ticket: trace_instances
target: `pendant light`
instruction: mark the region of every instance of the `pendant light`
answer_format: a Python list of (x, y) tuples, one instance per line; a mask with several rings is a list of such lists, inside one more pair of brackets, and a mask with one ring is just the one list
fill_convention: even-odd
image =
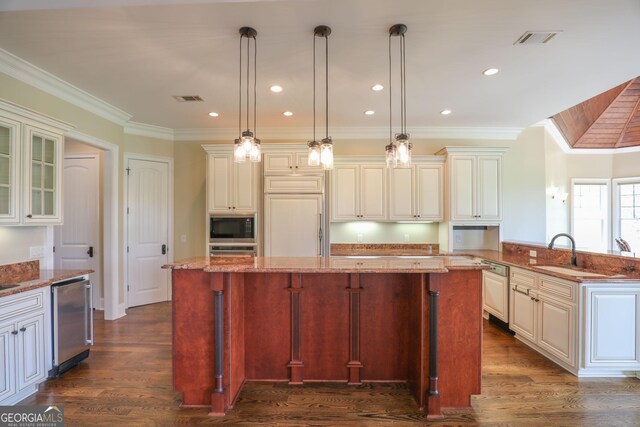
[[(239, 86), (239, 120), (238, 133), (239, 137), (234, 141), (234, 161), (240, 163), (248, 161), (257, 162), (261, 162), (261, 140), (255, 137), (249, 126), (250, 84), (250, 41), (253, 39), (253, 119), (254, 131), (256, 131), (257, 89), (257, 68), (256, 64), (257, 56), (257, 43), (256, 41), (257, 31), (250, 27), (242, 27), (239, 31), (240, 35)], [(243, 69), (242, 65), (243, 53), (243, 39), (246, 37), (246, 130), (242, 131), (242, 106), (243, 102), (242, 97)]]
[[(328, 170), (333, 168), (333, 145), (332, 140), (328, 133), (329, 96), (328, 95), (328, 37), (331, 33), (331, 28), (321, 24), (314, 29), (313, 52), (313, 109), (313, 140), (308, 143), (309, 150), (308, 161), (308, 166), (322, 166), (323, 169)], [(315, 132), (316, 128), (316, 37), (323, 37), (325, 40), (325, 137), (318, 143)]]
[[(386, 153), (385, 157), (387, 167), (395, 167), (405, 168), (411, 166), (411, 155), (412, 145), (409, 141), (409, 135), (406, 129), (406, 73), (405, 34), (408, 28), (403, 24), (396, 24), (389, 29), (389, 122), (390, 142), (385, 148)], [(400, 72), (400, 131), (393, 138), (392, 115), (392, 37), (399, 37)]]

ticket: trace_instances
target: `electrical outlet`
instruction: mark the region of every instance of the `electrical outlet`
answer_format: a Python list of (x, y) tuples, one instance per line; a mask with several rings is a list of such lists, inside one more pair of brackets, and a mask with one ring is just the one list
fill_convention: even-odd
[(406, 243), (410, 242), (410, 235), (408, 234), (404, 234), (404, 242)]
[(31, 259), (38, 259), (43, 258), (45, 253), (45, 249), (44, 246), (35, 246), (29, 248), (30, 258)]
[(186, 234), (182, 234), (180, 237), (181, 244), (182, 243), (186, 243), (187, 241), (187, 236)]
[(530, 252), (530, 257), (532, 258), (536, 258), (537, 256), (537, 251), (533, 250), (528, 251)]
[(363, 241), (363, 235), (362, 233), (358, 233), (357, 236), (357, 243), (362, 243)]

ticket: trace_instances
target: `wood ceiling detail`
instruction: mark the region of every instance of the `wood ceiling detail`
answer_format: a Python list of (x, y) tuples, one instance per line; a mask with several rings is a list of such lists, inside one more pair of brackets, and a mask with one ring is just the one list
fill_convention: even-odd
[(620, 85), (551, 117), (569, 144), (574, 148), (618, 148), (634, 146), (640, 146), (640, 76), (630, 81)]

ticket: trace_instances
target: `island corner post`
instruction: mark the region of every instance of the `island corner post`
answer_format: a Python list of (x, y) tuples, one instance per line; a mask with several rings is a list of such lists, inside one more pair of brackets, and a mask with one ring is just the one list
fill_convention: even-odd
[(218, 271), (208, 272), (201, 269), (173, 269), (173, 370), (174, 388), (183, 394), (182, 406), (210, 406), (212, 416), (223, 416), (234, 404), (246, 380), (284, 382), (294, 385), (306, 382), (327, 381), (357, 384), (369, 381), (406, 382), (418, 405), (429, 419), (442, 418), (442, 408), (471, 408), (471, 395), (480, 394), (482, 330), (480, 269), (457, 269), (446, 272), (318, 272), (292, 271), (288, 272)]

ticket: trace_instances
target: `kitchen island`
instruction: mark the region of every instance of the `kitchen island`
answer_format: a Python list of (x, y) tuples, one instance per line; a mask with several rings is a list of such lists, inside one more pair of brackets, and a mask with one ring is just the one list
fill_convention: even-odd
[(436, 257), (321, 257), (305, 258), (203, 257), (174, 262), (164, 267), (172, 269), (173, 311), (173, 377), (175, 390), (183, 394), (183, 406), (211, 406), (211, 415), (223, 415), (232, 407), (246, 381), (278, 381), (296, 385), (320, 381), (354, 384), (370, 381), (407, 383), (419, 407), (423, 408), (428, 418), (442, 418), (442, 408), (470, 408), (470, 396), (481, 392), (482, 303), (481, 298), (482, 270), (488, 267), (467, 256)]

